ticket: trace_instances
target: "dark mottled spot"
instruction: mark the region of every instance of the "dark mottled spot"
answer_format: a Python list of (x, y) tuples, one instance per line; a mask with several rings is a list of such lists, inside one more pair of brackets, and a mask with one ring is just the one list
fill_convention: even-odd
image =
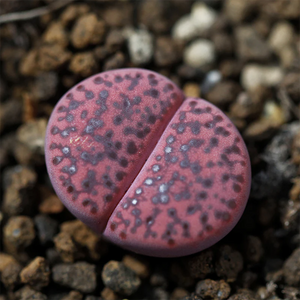
[(118, 142), (115, 142), (115, 147), (118, 149), (116, 150), (120, 150), (122, 147), (122, 143), (120, 141), (116, 141)]
[(119, 235), (121, 239), (124, 239), (122, 240), (126, 239), (127, 236), (125, 232), (122, 231)]
[(97, 84), (101, 84), (105, 81), (100, 77), (96, 77), (94, 80), (94, 83)]
[(121, 171), (116, 173), (116, 178), (118, 181), (122, 181), (126, 174), (126, 173)]
[(110, 224), (110, 229), (113, 231), (115, 231), (116, 227), (117, 229), (117, 224), (113, 222)]
[(199, 121), (194, 121), (196, 122), (192, 123), (190, 127), (191, 127), (191, 130), (193, 134), (198, 135), (200, 133), (200, 129), (201, 125)]
[(214, 123), (211, 121), (209, 121), (205, 123), (204, 126), (208, 129), (210, 129), (214, 127)]
[(106, 90), (102, 90), (101, 92), (100, 90), (99, 96), (102, 98), (106, 99), (109, 95), (108, 91)]
[(128, 160), (125, 158), (121, 158), (120, 161), (120, 165), (125, 168), (128, 166)]
[(176, 214), (176, 209), (175, 208), (172, 208), (168, 209), (168, 214), (170, 217), (174, 217)]
[(155, 79), (155, 75), (151, 74), (148, 75), (149, 84), (152, 86), (156, 86), (158, 83), (159, 82)]
[(68, 193), (72, 193), (74, 191), (74, 187), (70, 185), (70, 186), (67, 187), (67, 191)]
[(159, 97), (159, 91), (155, 89), (152, 88), (152, 89), (145, 91), (144, 94), (145, 96), (149, 96), (156, 99)]
[(82, 205), (85, 207), (89, 205), (90, 205), (90, 200), (89, 199), (85, 199), (84, 201), (83, 199)]
[(241, 189), (240, 185), (236, 184), (232, 184), (234, 185), (232, 187), (235, 192), (238, 193), (242, 190)]
[(147, 122), (151, 124), (155, 124), (156, 120), (156, 116), (154, 115), (150, 115), (148, 118)]
[(213, 227), (209, 224), (208, 223), (205, 227), (205, 230), (208, 231), (212, 231), (213, 229)]
[(90, 186), (90, 181), (88, 180), (84, 180), (82, 183), (83, 188), (85, 189), (89, 189), (91, 185)]
[(136, 130), (132, 127), (129, 126), (125, 127), (123, 131), (124, 135), (126, 135), (126, 136), (134, 133), (135, 131)]
[(117, 126), (121, 124), (123, 120), (122, 116), (118, 115), (117, 117), (116, 115), (113, 122), (115, 123), (113, 124)]
[(115, 76), (114, 82), (115, 81), (117, 83), (119, 83), (123, 81), (123, 78), (119, 75)]
[(191, 101), (190, 100), (189, 105), (192, 107), (196, 106), (197, 102), (195, 101)]
[(169, 247), (170, 246), (174, 246), (175, 245), (175, 241), (173, 239), (169, 239), (168, 242)]
[(151, 225), (153, 222), (154, 221), (152, 216), (148, 216), (146, 219), (146, 221), (147, 225)]
[(87, 110), (83, 110), (81, 114), (81, 119), (85, 119), (87, 117), (88, 111)]
[(112, 82), (108, 81), (105, 81), (104, 84), (105, 86), (110, 87), (113, 85)]
[(133, 142), (135, 141), (129, 141), (127, 145), (127, 153), (132, 154), (130, 155), (136, 154), (138, 150), (135, 143)]
[(66, 121), (70, 123), (71, 122), (74, 120), (74, 116), (72, 114), (68, 114), (66, 117)]
[(196, 198), (196, 200), (203, 200), (207, 199), (207, 193), (204, 191), (200, 191), (202, 192), (197, 193)]
[(73, 94), (72, 93), (68, 93), (66, 96), (67, 99), (72, 99), (73, 98)]
[(75, 110), (79, 107), (80, 103), (79, 101), (73, 100), (70, 102), (69, 109), (71, 110)]
[(203, 224), (207, 223), (208, 219), (208, 214), (207, 213), (203, 213), (200, 217), (200, 220), (202, 224)]
[(230, 199), (226, 204), (228, 208), (232, 209), (236, 208), (236, 201), (234, 199)]
[(219, 140), (217, 138), (213, 137), (210, 139), (210, 146), (213, 147), (217, 147), (219, 143)]
[(195, 108), (193, 112), (196, 114), (202, 114), (203, 112), (201, 108), (196, 108), (196, 110)]
[(215, 116), (214, 115), (214, 120), (215, 122), (219, 122), (223, 121), (223, 117), (219, 115)]
[(185, 224), (184, 222), (182, 226), (183, 228), (185, 230), (189, 229), (189, 225), (186, 221)]
[(207, 162), (206, 167), (209, 168), (213, 168), (215, 164), (214, 163), (214, 162), (210, 160), (210, 161)]
[(104, 196), (104, 198), (105, 202), (109, 202), (112, 201), (113, 197), (113, 195), (112, 194), (108, 194)]
[(199, 164), (200, 163), (194, 162), (196, 163), (192, 163), (190, 167), (191, 167), (192, 173), (196, 175), (197, 174), (199, 174), (201, 172), (202, 168)]
[(235, 176), (234, 175), (234, 179), (238, 182), (243, 183), (244, 181), (244, 177), (240, 174)]
[(224, 182), (224, 183), (228, 181), (230, 177), (229, 174), (225, 174), (227, 173), (223, 174), (222, 175), (222, 182)]
[(229, 221), (230, 219), (230, 214), (227, 212), (223, 212), (221, 218), (223, 221)]
[(58, 112), (61, 113), (59, 112), (64, 112), (68, 109), (64, 106), (60, 106), (59, 108), (58, 106)]
[(209, 113), (213, 110), (209, 107), (206, 107), (205, 110), (208, 114)]
[(59, 133), (59, 128), (57, 126), (53, 126), (51, 129), (51, 131), (50, 131), (52, 135), (55, 135)]
[(108, 154), (108, 158), (110, 158), (112, 160), (117, 160), (117, 158), (118, 158), (116, 153), (112, 151), (113, 152), (109, 152)]
[(224, 127), (220, 126), (218, 127), (216, 127), (214, 131), (216, 133), (214, 134), (225, 136), (223, 137), (228, 137), (230, 134), (231, 133), (226, 130), (225, 129)]
[(105, 134), (106, 137), (110, 139), (113, 135), (113, 131), (112, 130), (108, 130)]
[(166, 91), (170, 91), (174, 90), (174, 86), (171, 84), (169, 83), (164, 87), (168, 90)]
[(137, 132), (136, 135), (137, 137), (141, 139), (144, 138), (144, 132), (145, 131), (141, 130)]
[(188, 206), (187, 210), (187, 214), (191, 215), (195, 213), (196, 211), (196, 207), (194, 206)]
[(96, 214), (98, 210), (95, 206), (92, 206), (90, 210), (90, 211), (92, 214)]
[(52, 162), (54, 165), (58, 165), (62, 160), (63, 158), (59, 156), (55, 157), (54, 157), (52, 161)]
[(242, 153), (241, 152), (240, 148), (238, 146), (234, 145), (231, 147), (233, 153), (238, 154)]
[(133, 104), (137, 105), (137, 104), (141, 103), (141, 97), (137, 96), (136, 95), (133, 99)]
[(89, 100), (90, 100), (94, 98), (94, 93), (91, 91), (86, 91), (85, 93), (85, 97)]
[(203, 187), (207, 188), (211, 188), (213, 184), (213, 181), (210, 179), (204, 179), (202, 183)]
[(113, 184), (110, 180), (108, 180), (104, 183), (106, 187), (111, 188)]
[(53, 150), (57, 148), (57, 144), (55, 143), (51, 143), (51, 145), (49, 147), (50, 150)]
[(79, 91), (84, 91), (85, 89), (83, 85), (79, 85), (79, 87), (78, 85), (76, 89)]

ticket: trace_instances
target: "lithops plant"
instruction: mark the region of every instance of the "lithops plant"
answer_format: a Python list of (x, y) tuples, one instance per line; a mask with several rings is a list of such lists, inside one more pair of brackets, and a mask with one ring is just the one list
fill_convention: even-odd
[(181, 90), (170, 80), (154, 72), (141, 69), (123, 69), (100, 73), (81, 82), (68, 91), (59, 101), (52, 114), (47, 128), (45, 152), (48, 172), (54, 188), (59, 197), (70, 211), (94, 230), (116, 244), (139, 253), (153, 256), (170, 257), (188, 255), (207, 248), (222, 238), (235, 226), (242, 214), (248, 199), (251, 179), (250, 163), (247, 149), (239, 133), (230, 120), (215, 106), (202, 99), (185, 99)]

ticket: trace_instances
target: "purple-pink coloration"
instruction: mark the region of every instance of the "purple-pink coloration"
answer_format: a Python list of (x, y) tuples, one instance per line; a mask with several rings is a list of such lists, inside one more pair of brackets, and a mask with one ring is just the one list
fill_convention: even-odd
[(64, 95), (53, 111), (48, 125), (46, 139), (46, 162), (51, 181), (59, 197), (72, 213), (96, 231), (118, 245), (139, 253), (153, 256), (172, 257), (191, 254), (211, 246), (227, 234), (235, 225), (243, 213), (249, 194), (251, 178), (249, 156), (245, 145), (238, 131), (227, 117), (218, 108), (202, 99), (186, 99), (178, 87), (168, 79), (154, 72), (140, 69), (123, 69), (100, 73), (81, 82)]

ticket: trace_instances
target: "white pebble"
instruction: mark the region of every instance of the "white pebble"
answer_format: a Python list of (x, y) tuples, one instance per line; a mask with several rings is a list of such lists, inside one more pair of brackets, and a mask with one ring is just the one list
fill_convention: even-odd
[(140, 65), (148, 63), (151, 59), (153, 55), (153, 36), (146, 30), (141, 29), (139, 30), (131, 30), (127, 31), (128, 42), (129, 52), (132, 62), (137, 65)]
[(197, 31), (196, 27), (193, 23), (192, 20), (191, 15), (186, 15), (182, 17), (174, 24), (172, 31), (172, 34), (173, 38), (179, 40), (188, 41), (192, 39), (197, 35)]
[(217, 14), (213, 9), (209, 7), (205, 4), (201, 2), (197, 2), (192, 6), (191, 14), (185, 15), (182, 17), (174, 24), (172, 32), (173, 38), (179, 40), (188, 41), (200, 35), (205, 33), (209, 30), (216, 20)]
[(260, 85), (265, 86), (274, 86), (280, 83), (280, 82), (283, 78), (284, 74), (281, 68), (277, 66), (263, 66), (255, 64), (247, 64), (243, 69), (241, 77), (241, 82), (244, 88), (248, 90), (254, 89), (255, 88)]
[(213, 43), (211, 41), (203, 39), (198, 39), (193, 42), (188, 46), (186, 48), (184, 54), (184, 62), (188, 65), (192, 66), (193, 67), (202, 67), (209, 64), (214, 63), (215, 59), (216, 59), (215, 50)]
[(217, 14), (215, 10), (208, 6), (204, 3), (199, 1), (199, 2), (194, 3), (194, 4), (191, 11), (191, 19), (199, 34), (206, 32), (209, 28), (210, 29), (216, 20), (217, 16)]
[(268, 42), (270, 46), (274, 51), (278, 53), (282, 51), (285, 47), (290, 45), (294, 42), (295, 36), (294, 30), (292, 26), (292, 25), (287, 22), (283, 21), (276, 23), (275, 25), (272, 29), (271, 33), (270, 33)]

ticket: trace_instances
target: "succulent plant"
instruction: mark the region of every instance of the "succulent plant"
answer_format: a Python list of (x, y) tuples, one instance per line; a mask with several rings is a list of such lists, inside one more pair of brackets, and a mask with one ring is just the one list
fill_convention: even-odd
[(161, 75), (151, 71), (133, 68), (109, 71), (95, 75), (81, 82), (69, 90), (59, 101), (52, 114), (47, 128), (45, 152), (48, 172), (55, 191), (67, 208), (79, 219), (111, 241), (127, 249), (150, 256), (173, 257), (191, 254), (207, 248), (221, 239), (235, 226), (242, 214), (248, 199), (251, 181), (251, 170), (247, 149), (238, 131), (225, 114), (213, 105), (202, 99), (185, 98), (184, 94), (173, 82)]

